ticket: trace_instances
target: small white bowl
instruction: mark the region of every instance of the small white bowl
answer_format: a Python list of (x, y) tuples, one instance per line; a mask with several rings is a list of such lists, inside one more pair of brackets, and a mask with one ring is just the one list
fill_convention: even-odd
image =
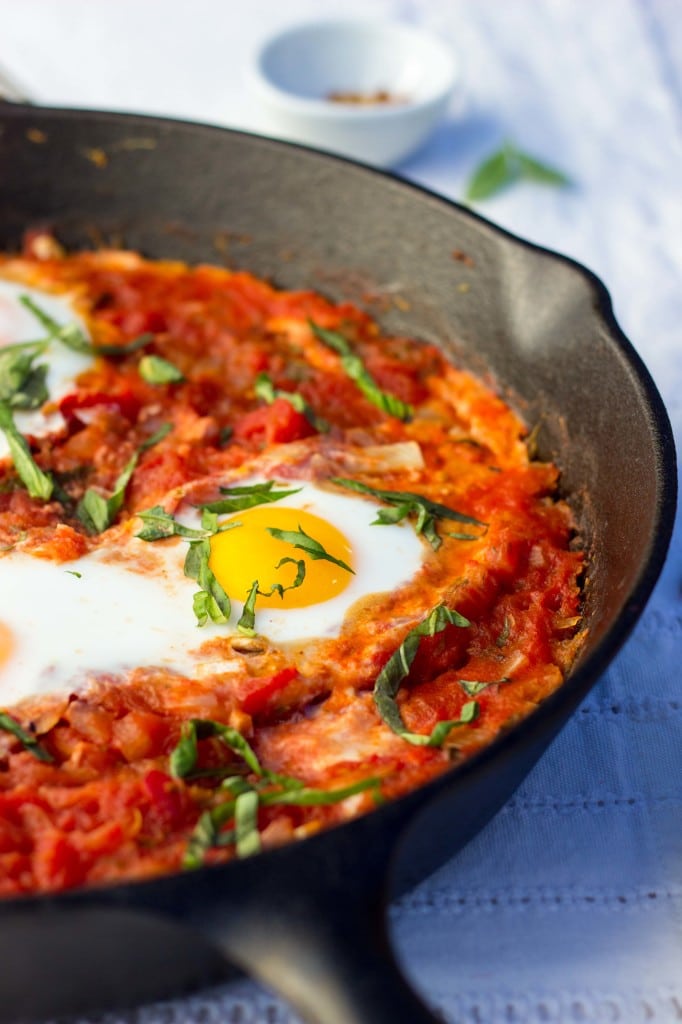
[[(266, 119), (264, 127), (273, 134), (345, 155), (371, 164), (389, 166), (398, 163), (424, 143), (444, 113), (460, 73), (453, 52), (439, 39), (408, 24), (357, 19), (313, 22), (294, 26), (266, 41), (257, 54), (253, 70), (253, 85)], [(382, 92), (391, 97), (389, 102), (338, 102), (328, 98), (337, 93), (375, 99)]]

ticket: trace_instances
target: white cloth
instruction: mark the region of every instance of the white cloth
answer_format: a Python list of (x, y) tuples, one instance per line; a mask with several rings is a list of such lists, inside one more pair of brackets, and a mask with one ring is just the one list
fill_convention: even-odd
[[(564, 169), (577, 183), (570, 192), (520, 185), (480, 206), (480, 211), (508, 229), (581, 260), (602, 277), (612, 293), (617, 316), (658, 382), (682, 447), (682, 7), (674, 0), (348, 0), (321, 5), (313, 0), (192, 0), (59, 0), (5, 0), (0, 7), (0, 64), (15, 74), (38, 101), (163, 113), (258, 130), (258, 114), (245, 87), (245, 66), (256, 41), (282, 24), (319, 15), (367, 13), (404, 18), (430, 27), (453, 45), (462, 60), (465, 99), (421, 152), (399, 168), (399, 173), (453, 198), (461, 197), (466, 179), (479, 160), (507, 138)], [(678, 528), (665, 572), (632, 639), (523, 786), (486, 830), (442, 870), (391, 908), (397, 950), (415, 984), (453, 1022), (680, 1022), (682, 1015), (682, 533)], [(246, 981), (187, 999), (105, 1018), (108, 1022), (286, 1022), (297, 1018), (275, 998)]]

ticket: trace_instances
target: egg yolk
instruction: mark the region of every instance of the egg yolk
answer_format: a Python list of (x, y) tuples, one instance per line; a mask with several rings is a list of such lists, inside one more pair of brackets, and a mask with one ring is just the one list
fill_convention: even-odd
[(14, 646), (14, 640), (12, 632), (9, 627), (0, 621), (0, 668), (10, 659)]
[(302, 550), (268, 532), (268, 528), (297, 532), (301, 530), (320, 544), (327, 553), (353, 567), (351, 546), (342, 533), (326, 521), (306, 510), (268, 505), (241, 512), (224, 521), (242, 524), (212, 537), (209, 567), (230, 597), (244, 601), (256, 579), (261, 591), (269, 591), (274, 582), (290, 588), (297, 576), (297, 565), (290, 561), (276, 568), (281, 559), (288, 558), (305, 562), (305, 577), (301, 586), (285, 591), (282, 597), (276, 592), (270, 596), (257, 596), (257, 607), (298, 608), (314, 605), (329, 600), (342, 592), (352, 580), (352, 574), (345, 569), (325, 559), (313, 559)]

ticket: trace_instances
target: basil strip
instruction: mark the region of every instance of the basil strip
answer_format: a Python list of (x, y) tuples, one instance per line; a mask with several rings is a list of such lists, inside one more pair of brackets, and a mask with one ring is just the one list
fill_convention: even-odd
[(337, 565), (350, 573), (355, 574), (353, 569), (343, 561), (329, 554), (320, 542), (304, 532), (299, 523), (298, 531), (289, 531), (268, 527), (267, 531), (274, 537), (292, 545), (296, 548), (304, 551), (312, 560), (325, 560)]
[(185, 527), (161, 506), (158, 505), (137, 514), (144, 524), (143, 529), (135, 535), (138, 539), (150, 542), (175, 536), (179, 536), (191, 540), (202, 539), (210, 537), (214, 531), (208, 530), (201, 530)]
[(237, 624), (237, 628), (240, 633), (247, 636), (255, 636), (255, 604), (259, 585), (256, 579), (252, 584), (245, 602), (242, 614), (239, 619)]
[(196, 766), (197, 754), (197, 741), (201, 739), (217, 738), (241, 758), (252, 772), (259, 776), (263, 776), (263, 770), (254, 751), (241, 734), (234, 728), (212, 720), (198, 719), (190, 719), (183, 727), (180, 740), (172, 752), (170, 762), (171, 772), (175, 777), (184, 778), (191, 774)]
[(0, 427), (6, 438), (10, 451), (11, 458), (18, 475), (31, 497), (41, 499), (45, 501), (49, 500), (54, 490), (54, 482), (51, 476), (40, 469), (34, 461), (28, 444), (26, 440), (16, 427), (11, 410), (6, 403), (0, 401)]
[(130, 459), (117, 479), (112, 493), (107, 499), (92, 488), (88, 489), (78, 504), (76, 511), (78, 517), (89, 532), (95, 534), (101, 533), (111, 525), (123, 505), (126, 489), (139, 460), (139, 452), (136, 452)]
[(284, 557), (275, 565), (275, 570), (279, 569), (283, 564), (290, 563), (297, 565), (297, 574), (292, 584), (286, 587), (279, 583), (272, 584), (269, 591), (260, 591), (258, 579), (253, 582), (249, 591), (242, 614), (237, 624), (238, 630), (244, 635), (255, 636), (255, 604), (257, 595), (268, 597), (277, 592), (282, 599), (286, 591), (298, 588), (303, 583), (306, 573), (305, 560), (298, 560), (288, 557)]
[(169, 422), (166, 422), (159, 427), (150, 437), (140, 444), (139, 449), (140, 452), (144, 452), (153, 447), (171, 433), (173, 429), (173, 424)]
[(218, 514), (226, 514), (247, 509), (262, 504), (275, 502), (285, 497), (299, 492), (301, 488), (286, 490), (274, 491), (275, 481), (269, 481), (246, 486), (239, 486), (228, 488), (221, 487), (220, 491), (226, 497), (201, 507)]
[(6, 403), (11, 409), (30, 410), (38, 408), (46, 402), (49, 396), (46, 381), (48, 369), (46, 363), (34, 367), (34, 360), (44, 352), (47, 343), (35, 342), (13, 346), (6, 346), (0, 350), (0, 402)]
[(489, 681), (469, 680), (462, 679), (458, 680), (460, 686), (468, 696), (476, 696), (491, 686), (499, 686), (511, 682), (511, 677), (504, 676), (499, 679)]
[(0, 729), (9, 733), (19, 740), (23, 747), (37, 759), (43, 762), (49, 763), (53, 762), (53, 757), (41, 746), (36, 738), (28, 732), (14, 719), (7, 712), (0, 712)]
[[(372, 496), (392, 506), (392, 509), (380, 510), (373, 525), (380, 525), (397, 523), (408, 517), (414, 517), (414, 530), (419, 535), (423, 534), (435, 551), (441, 546), (442, 541), (436, 530), (436, 520), (445, 519), (486, 528), (488, 524), (436, 502), (416, 493), (377, 489), (350, 478), (331, 478), (332, 483), (360, 493)], [(462, 535), (452, 534), (458, 539), (476, 539), (474, 535)]]
[(198, 625), (204, 626), (209, 618), (215, 623), (226, 623), (229, 619), (232, 604), (227, 594), (208, 565), (211, 553), (209, 539), (191, 540), (184, 564), (184, 574), (198, 583), (201, 591), (194, 595), (193, 606)]
[[(318, 806), (331, 805), (370, 789), (377, 793), (381, 780), (374, 778), (364, 779), (339, 789), (327, 790), (305, 787), (300, 781), (264, 772), (263, 779), (265, 785), (275, 784), (283, 786), (279, 790), (261, 791), (240, 777), (233, 777), (225, 780), (220, 787), (230, 792), (231, 798), (201, 815), (189, 840), (183, 863), (184, 869), (192, 869), (201, 866), (209, 849), (235, 844), (237, 857), (251, 856), (261, 850), (261, 842), (257, 827), (257, 812), (259, 806), (287, 805), (292, 806)], [(221, 832), (221, 828), (234, 818), (234, 828)]]
[(255, 791), (251, 790), (239, 794), (236, 798), (234, 814), (235, 826), (235, 843), (236, 853), (239, 858), (243, 858), (254, 855), (260, 852), (262, 848), (262, 844), (258, 827), (259, 794)]
[(274, 388), (271, 378), (264, 372), (257, 376), (254, 387), (256, 395), (271, 405), (278, 398), (285, 400), (298, 412), (303, 414), (313, 428), (320, 433), (325, 433), (329, 431), (330, 427), (328, 422), (317, 415), (313, 409), (299, 393)]
[(309, 319), (308, 323), (316, 338), (340, 355), (342, 367), (349, 378), (354, 382), (369, 401), (383, 411), (402, 421), (409, 421), (413, 414), (413, 408), (397, 397), (380, 389), (376, 382), (365, 366), (361, 358), (354, 352), (346, 339), (337, 332), (322, 328)]
[(511, 143), (507, 141), (500, 149), (485, 159), (475, 170), (468, 183), (466, 194), (467, 201), (473, 202), (489, 198), (512, 184), (522, 180), (531, 181), (548, 185), (563, 187), (571, 184), (571, 180), (561, 171), (526, 153)]
[(178, 383), (185, 380), (183, 373), (171, 362), (157, 355), (147, 355), (142, 358), (138, 366), (138, 371), (143, 380), (148, 383), (156, 385), (160, 385), (170, 383)]
[(261, 794), (260, 802), (264, 806), (282, 805), (301, 806), (321, 806), (334, 804), (372, 788), (378, 787), (379, 780), (371, 778), (361, 780), (345, 787), (329, 790), (310, 788), (301, 786), (277, 792), (268, 792)]
[(409, 632), (400, 646), (384, 666), (375, 683), (373, 694), (376, 706), (382, 719), (392, 731), (411, 744), (418, 746), (440, 747), (453, 727), (473, 721), (478, 713), (478, 704), (474, 700), (464, 704), (459, 719), (439, 722), (429, 735), (416, 734), (408, 730), (402, 718), (396, 699), (402, 681), (407, 677), (423, 637), (433, 637), (451, 625), (466, 628), (472, 624), (455, 610), (441, 604), (433, 608), (426, 618)]
[(110, 344), (94, 345), (87, 338), (77, 323), (61, 325), (48, 314), (28, 295), (21, 295), (20, 300), (25, 308), (34, 315), (47, 332), (50, 339), (58, 341), (71, 350), (84, 354), (118, 357), (127, 355), (144, 347), (154, 340), (154, 335), (150, 333), (145, 333), (128, 342), (121, 345)]

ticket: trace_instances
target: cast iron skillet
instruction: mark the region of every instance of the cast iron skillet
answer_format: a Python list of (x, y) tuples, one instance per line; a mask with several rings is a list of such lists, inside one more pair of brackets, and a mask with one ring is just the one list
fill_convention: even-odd
[(384, 918), (385, 897), (409, 886), (460, 848), (504, 804), (628, 636), (661, 570), (672, 527), (675, 497), (673, 440), (662, 402), (640, 360), (615, 323), (604, 286), (581, 266), (512, 237), (462, 208), (389, 176), (333, 157), (257, 137), (192, 124), (111, 114), (7, 107), (0, 121), (0, 248), (16, 247), (26, 226), (48, 225), (69, 248), (111, 242), (136, 248), (149, 256), (216, 261), (247, 268), (282, 285), (315, 287), (334, 298), (374, 298), (382, 325), (436, 342), (470, 368), (494, 380), (537, 432), (539, 454), (556, 460), (591, 556), (585, 601), (590, 638), (567, 683), (530, 718), (463, 766), (372, 814), (300, 843), (247, 860), (152, 881), (0, 902), (0, 1021), (13, 1021), (129, 1005), (223, 979), (228, 960), (281, 991), (307, 1020), (321, 1024), (417, 1024), (435, 1020), (402, 978), (388, 946)]

